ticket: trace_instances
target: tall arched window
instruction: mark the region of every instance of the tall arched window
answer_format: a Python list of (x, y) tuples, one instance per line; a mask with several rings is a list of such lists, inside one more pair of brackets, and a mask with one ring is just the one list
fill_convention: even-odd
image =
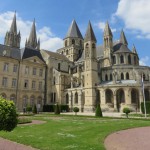
[(75, 40), (73, 38), (72, 40), (72, 44), (74, 45), (75, 44)]
[(67, 92), (66, 97), (66, 104), (69, 104), (69, 96)]
[(128, 55), (128, 64), (131, 64), (131, 57), (132, 56)]
[(129, 73), (127, 71), (126, 75), (126, 79), (129, 80)]
[(116, 56), (113, 56), (113, 64), (116, 64)]
[(112, 74), (110, 74), (110, 80), (112, 80)]
[(147, 80), (146, 79), (146, 77), (144, 73), (143, 75), (143, 81)]
[(121, 80), (124, 80), (124, 75), (125, 74), (121, 73)]
[(105, 77), (105, 81), (108, 81), (108, 75), (106, 73)]
[(134, 65), (136, 65), (137, 59), (135, 55), (134, 58)]
[(120, 57), (120, 63), (124, 63), (124, 58), (122, 54)]
[(65, 47), (67, 47), (67, 39), (65, 42)]
[(75, 96), (75, 102), (77, 105), (78, 101), (78, 93), (76, 91)]

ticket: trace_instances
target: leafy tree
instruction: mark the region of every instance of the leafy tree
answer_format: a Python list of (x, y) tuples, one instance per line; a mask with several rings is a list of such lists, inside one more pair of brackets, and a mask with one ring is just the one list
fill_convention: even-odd
[(95, 116), (98, 117), (103, 117), (102, 111), (100, 105), (101, 104), (98, 104), (95, 112)]
[(79, 113), (79, 108), (78, 107), (74, 107), (73, 110), (75, 113), (76, 116), (78, 111)]
[(29, 112), (27, 113), (32, 112), (32, 107), (31, 106), (27, 106), (26, 109), (26, 111)]
[(37, 114), (37, 108), (35, 104), (32, 111), (34, 114)]
[(18, 113), (17, 115), (15, 104), (11, 101), (7, 100), (0, 96), (0, 131), (2, 130), (7, 131), (11, 131), (17, 126), (18, 120)]
[(127, 107), (126, 106), (123, 110), (123, 113), (125, 113), (127, 118), (128, 118), (128, 114), (132, 111)]
[(55, 114), (58, 114), (56, 115), (60, 114), (60, 112), (59, 105), (57, 103), (55, 106)]

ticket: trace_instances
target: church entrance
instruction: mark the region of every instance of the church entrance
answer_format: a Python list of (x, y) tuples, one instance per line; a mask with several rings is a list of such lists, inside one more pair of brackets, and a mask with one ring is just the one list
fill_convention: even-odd
[(117, 111), (120, 112), (121, 104), (122, 103), (126, 102), (125, 101), (125, 95), (123, 89), (119, 89), (119, 91), (118, 89), (116, 95), (117, 107)]

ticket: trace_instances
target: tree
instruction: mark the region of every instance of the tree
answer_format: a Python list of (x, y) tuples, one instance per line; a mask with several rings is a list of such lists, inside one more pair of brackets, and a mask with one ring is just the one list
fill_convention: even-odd
[(11, 101), (7, 100), (0, 96), (0, 131), (2, 130), (7, 131), (11, 131), (17, 126), (18, 120), (18, 114), (17, 114), (15, 105), (13, 101)]
[(37, 108), (35, 104), (32, 111), (34, 114), (37, 114)]
[(103, 117), (100, 105), (99, 103), (96, 108), (95, 115), (97, 117)]
[(56, 115), (60, 114), (60, 112), (59, 105), (57, 103), (55, 106), (55, 114), (58, 114)]
[(75, 113), (76, 116), (78, 111), (79, 113), (79, 108), (78, 107), (74, 107), (73, 110)]
[(127, 118), (128, 118), (128, 114), (132, 111), (127, 107), (126, 106), (123, 110), (123, 113), (125, 113)]

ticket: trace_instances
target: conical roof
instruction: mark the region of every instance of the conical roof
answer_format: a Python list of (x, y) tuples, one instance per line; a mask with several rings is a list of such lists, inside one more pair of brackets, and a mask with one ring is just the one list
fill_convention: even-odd
[(128, 43), (123, 30), (121, 32), (120, 38), (120, 42), (125, 45), (128, 45)]
[(16, 12), (15, 12), (11, 26), (10, 31), (11, 32), (15, 34), (17, 34), (17, 30), (16, 19)]
[(37, 37), (36, 32), (35, 19), (34, 19), (31, 30), (30, 35), (28, 39), (28, 46), (31, 46), (32, 48), (36, 48), (37, 44)]
[(110, 28), (109, 25), (108, 21), (107, 20), (104, 30), (104, 36), (113, 36)]
[(87, 28), (84, 40), (84, 42), (91, 41), (95, 41), (96, 42), (97, 41), (95, 35), (93, 31), (92, 26), (89, 20), (88, 28)]
[(65, 38), (71, 37), (75, 38), (73, 37), (78, 38), (79, 38), (83, 39), (82, 35), (75, 20), (73, 20), (68, 30), (67, 34)]
[(137, 54), (137, 53), (134, 43), (133, 45), (132, 52)]

